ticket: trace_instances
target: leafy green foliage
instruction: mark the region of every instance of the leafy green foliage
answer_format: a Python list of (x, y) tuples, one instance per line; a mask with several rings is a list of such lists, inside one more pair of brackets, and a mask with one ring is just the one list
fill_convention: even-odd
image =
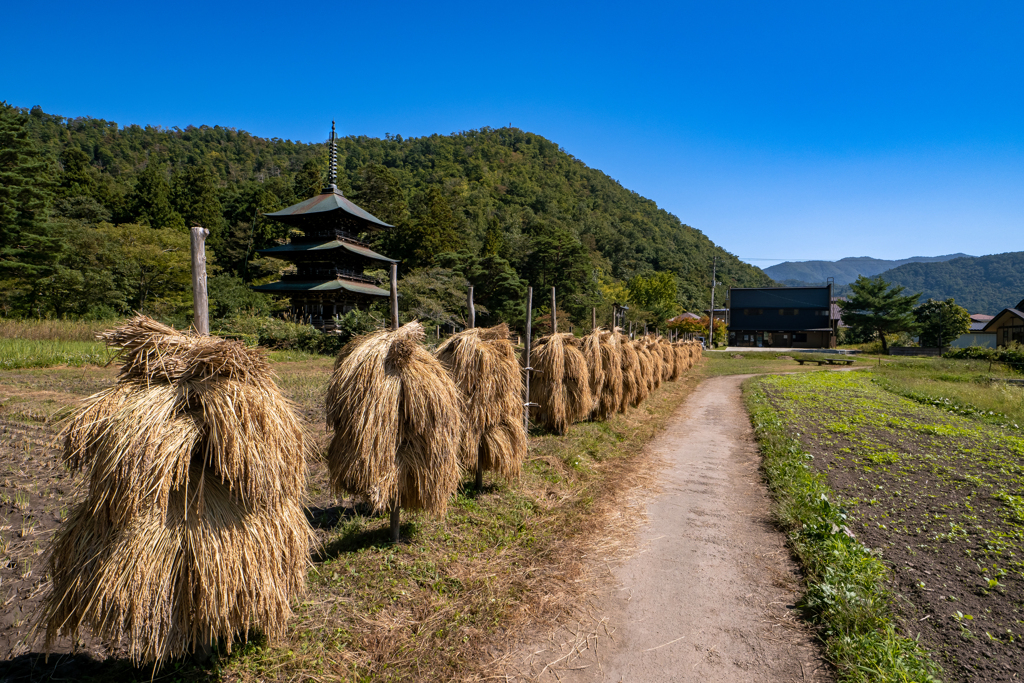
[[(479, 268), (497, 277), (492, 288), (480, 293), (490, 321), (521, 319), (522, 286), (558, 287), (558, 303), (578, 324), (589, 320), (592, 305), (609, 312), (599, 281), (627, 281), (639, 274), (668, 273), (677, 281), (676, 303), (682, 308), (706, 308), (711, 260), (717, 255), (719, 279), (726, 285), (755, 286), (771, 284), (765, 274), (717, 248), (704, 235), (539, 136), (511, 128), (484, 129), (445, 136), (368, 138), (352, 137), (338, 139), (338, 188), (395, 229), (375, 236), (374, 248), (401, 261), (401, 273), (439, 266), (442, 253), (468, 253), (476, 262), (459, 273), (482, 291), (488, 287), (469, 271)], [(174, 231), (195, 223), (212, 230), (206, 245), (226, 274), (248, 281), (271, 279), (280, 263), (256, 257), (256, 251), (288, 236), (288, 228), (261, 216), (309, 197), (324, 186), (326, 166), (326, 145), (260, 138), (229, 128), (204, 126), (181, 129), (129, 126), (92, 118), (71, 119), (5, 107), (4, 119), (12, 132), (0, 146), (24, 165), (22, 188), (31, 187), (38, 201), (17, 203), (23, 213), (34, 205), (34, 241), (3, 239), (0, 250), (19, 244), (20, 252), (0, 252), (0, 258), (20, 268), (50, 268), (61, 252), (49, 221), (59, 218), (77, 221), (83, 231), (99, 230), (102, 223), (127, 223)], [(24, 278), (4, 288), (9, 315), (56, 315), (55, 296), (40, 304), (39, 290)], [(83, 282), (101, 280), (101, 273), (85, 272), (104, 259), (91, 257), (74, 259)], [(89, 305), (63, 298), (63, 310), (87, 310)], [(116, 297), (128, 307), (136, 296), (124, 290)], [(183, 307), (189, 298), (184, 288), (178, 292)], [(50, 169), (63, 168), (49, 180)]]
[(863, 334), (871, 333), (881, 339), (883, 350), (887, 349), (886, 335), (901, 332), (914, 332), (917, 328), (913, 313), (914, 306), (920, 294), (908, 296), (901, 295), (905, 288), (898, 286), (890, 287), (889, 283), (880, 277), (870, 278), (859, 276), (852, 286), (853, 295), (845, 301), (839, 301), (844, 323)]
[(944, 301), (928, 300), (913, 309), (914, 317), (919, 326), (920, 340), (921, 346), (934, 347), (942, 347), (946, 346), (963, 334), (970, 330), (971, 321), (969, 313), (963, 308), (955, 304), (955, 300), (951, 298)]
[(654, 272), (635, 275), (627, 283), (630, 303), (652, 314), (654, 323), (659, 325), (676, 312), (678, 288), (674, 274), (664, 272)]

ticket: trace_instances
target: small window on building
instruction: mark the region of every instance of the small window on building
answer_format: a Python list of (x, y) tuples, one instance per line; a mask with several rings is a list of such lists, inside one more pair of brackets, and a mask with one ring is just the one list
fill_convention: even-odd
[(796, 308), (792, 309), (792, 315), (796, 316), (797, 314), (798, 316), (798, 309), (794, 309)]
[(786, 315), (786, 313), (785, 309), (778, 309), (778, 315), (782, 316)]

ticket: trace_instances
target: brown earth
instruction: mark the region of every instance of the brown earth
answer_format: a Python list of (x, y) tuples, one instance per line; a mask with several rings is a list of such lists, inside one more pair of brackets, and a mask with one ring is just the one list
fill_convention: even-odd
[(769, 497), (759, 477), (759, 455), (739, 388), (745, 376), (725, 376), (707, 380), (693, 394), (662, 435), (651, 444), (653, 455), (661, 461), (661, 490), (647, 501), (646, 522), (639, 531), (636, 553), (609, 566), (609, 585), (599, 589), (589, 603), (580, 607), (577, 621), (523, 650), (510, 680), (607, 681), (702, 681), (827, 681), (832, 677), (809, 630), (798, 621), (791, 607), (800, 594), (800, 575), (785, 546), (784, 536), (772, 526)]

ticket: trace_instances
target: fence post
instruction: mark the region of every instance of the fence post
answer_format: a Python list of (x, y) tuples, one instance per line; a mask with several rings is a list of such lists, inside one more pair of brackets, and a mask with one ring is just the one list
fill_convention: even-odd
[(475, 328), (475, 317), (474, 294), (474, 290), (473, 286), (469, 286), (468, 291), (468, 304), (469, 328)]
[[(392, 263), (390, 273), (390, 286), (391, 322), (392, 330), (398, 330), (399, 324), (397, 286), (397, 264)], [(390, 534), (392, 543), (397, 543), (400, 538), (400, 499), (396, 498), (391, 510), (390, 521)]]
[(530, 391), (531, 361), (532, 329), (532, 297), (533, 291), (532, 287), (528, 287), (527, 294), (526, 321), (525, 354), (525, 381), (524, 424), (524, 429), (528, 434), (529, 424)]
[(208, 299), (206, 265), (205, 240), (209, 233), (208, 229), (198, 226), (193, 226), (190, 230), (192, 279), (194, 308), (194, 325), (198, 333), (202, 335), (209, 335)]

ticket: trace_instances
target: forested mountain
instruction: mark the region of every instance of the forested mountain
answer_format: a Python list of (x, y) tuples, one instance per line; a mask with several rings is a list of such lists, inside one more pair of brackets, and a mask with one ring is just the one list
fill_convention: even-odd
[(954, 298), (957, 304), (967, 309), (969, 313), (980, 313), (994, 315), (1004, 308), (1014, 306), (1024, 298), (1024, 252), (1009, 252), (1001, 254), (960, 258), (938, 263), (915, 263), (905, 265), (880, 273), (885, 280), (906, 287), (910, 293), (922, 292), (921, 300)]
[[(1, 105), (0, 110), (0, 170), (7, 187), (0, 195), (0, 302), (3, 315), (100, 315), (150, 307), (183, 310), (189, 306), (187, 263), (179, 258), (187, 242), (186, 226), (199, 223), (212, 231), (208, 243), (218, 276), (211, 280), (211, 297), (216, 287), (241, 290), (239, 283), (274, 279), (282, 263), (254, 257), (256, 250), (286, 238), (288, 229), (261, 216), (319, 192), (326, 175), (326, 145), (260, 138), (235, 129), (209, 126), (166, 129), (85, 118), (72, 119)], [(589, 307), (625, 297), (657, 273), (669, 273), (675, 285), (674, 301), (666, 309), (694, 309), (707, 306), (712, 256), (718, 256), (718, 280), (728, 285), (757, 286), (771, 283), (769, 276), (715, 246), (705, 235), (539, 136), (515, 128), (485, 129), (417, 138), (340, 137), (338, 187), (362, 206), (398, 228), (376, 245), (387, 255), (401, 259), (402, 274), (432, 274), (433, 282), (454, 275), (479, 284), (485, 309), (515, 311), (526, 283), (539, 287), (557, 286), (565, 309), (578, 320), (589, 320)]]
[(887, 260), (868, 257), (848, 257), (835, 261), (818, 260), (798, 262), (788, 261), (765, 268), (764, 272), (776, 281), (793, 286), (825, 283), (829, 277), (833, 277), (836, 284), (845, 284), (855, 281), (859, 275), (870, 277), (900, 266), (911, 263), (941, 262), (968, 256), (960, 253), (948, 255), (932, 257), (915, 257), (899, 260)]

